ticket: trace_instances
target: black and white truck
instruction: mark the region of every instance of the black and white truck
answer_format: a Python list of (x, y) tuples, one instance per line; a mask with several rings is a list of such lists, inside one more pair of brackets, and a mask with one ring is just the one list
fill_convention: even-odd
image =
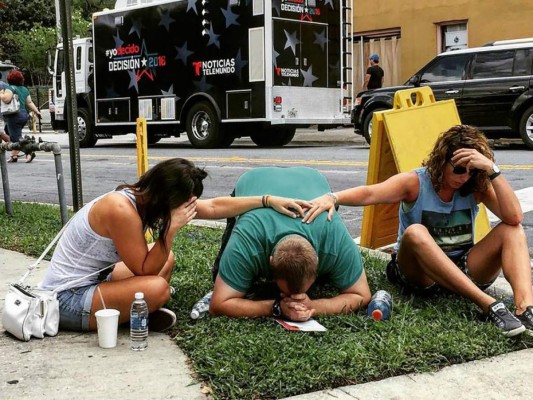
[[(92, 147), (98, 139), (134, 132), (137, 117), (147, 118), (149, 143), (156, 143), (161, 137), (178, 136), (186, 130), (190, 143), (199, 149), (229, 146), (236, 137), (249, 136), (258, 146), (283, 146), (292, 140), (296, 128), (318, 124), (319, 130), (350, 124), (353, 93), (352, 82), (352, 13), (351, 0), (118, 0), (114, 8), (93, 14), (92, 38), (73, 39), (78, 118), (78, 136), (82, 147)], [(52, 70), (54, 76), (50, 102), (54, 129), (65, 129), (65, 73), (61, 43), (57, 49)]]

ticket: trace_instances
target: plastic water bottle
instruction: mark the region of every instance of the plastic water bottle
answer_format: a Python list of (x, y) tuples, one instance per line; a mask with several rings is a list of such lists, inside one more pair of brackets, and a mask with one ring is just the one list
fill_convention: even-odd
[(213, 291), (210, 291), (196, 303), (194, 305), (190, 314), (191, 319), (197, 319), (202, 318), (208, 313)]
[(146, 302), (144, 299), (144, 292), (135, 292), (135, 299), (131, 305), (130, 318), (130, 348), (135, 351), (141, 351), (145, 350), (148, 344), (147, 342), (148, 334), (148, 307)]
[(372, 297), (367, 309), (368, 316), (378, 321), (388, 319), (392, 310), (392, 297), (387, 291), (383, 290), (378, 290)]

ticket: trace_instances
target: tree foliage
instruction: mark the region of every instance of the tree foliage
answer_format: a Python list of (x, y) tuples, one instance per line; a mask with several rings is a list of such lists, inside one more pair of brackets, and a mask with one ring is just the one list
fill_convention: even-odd
[[(47, 51), (54, 48), (57, 44), (56, 21), (56, 11), (54, 5), (54, 0), (0, 0), (0, 24), (2, 32), (0, 43), (0, 60), (9, 59), (25, 73), (27, 85), (44, 85), (48, 83), (49, 77), (47, 70)], [(85, 36), (90, 35), (90, 23), (92, 13), (114, 5), (115, 0), (71, 0), (72, 6), (72, 12), (71, 16), (73, 35)]]

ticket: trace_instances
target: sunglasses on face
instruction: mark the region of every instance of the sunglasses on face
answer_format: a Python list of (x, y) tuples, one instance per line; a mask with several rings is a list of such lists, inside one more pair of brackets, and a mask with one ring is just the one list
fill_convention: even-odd
[(476, 175), (478, 171), (477, 169), (473, 169), (467, 170), (467, 168), (463, 166), (459, 166), (455, 165), (449, 159), (449, 164), (453, 167), (453, 171), (452, 172), (456, 175), (462, 175), (468, 172), (470, 176)]

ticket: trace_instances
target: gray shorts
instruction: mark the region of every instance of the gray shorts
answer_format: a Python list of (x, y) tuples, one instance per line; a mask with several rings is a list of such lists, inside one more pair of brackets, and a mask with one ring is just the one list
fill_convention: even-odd
[[(89, 324), (91, 312), (92, 301), (97, 284), (82, 287), (67, 289), (58, 293), (60, 317), (59, 325), (60, 329), (75, 331), (89, 331)], [(112, 267), (100, 277), (102, 282), (111, 280)]]
[[(447, 291), (447, 289), (435, 283), (432, 284), (426, 287), (422, 287), (408, 280), (402, 272), (396, 260), (396, 254), (392, 254), (392, 257), (386, 267), (386, 272), (388, 280), (392, 283), (399, 285), (404, 292), (422, 295), (431, 295)], [(490, 287), (494, 283), (495, 279), (487, 283), (477, 283), (471, 276), (468, 269), (467, 262), (469, 251), (455, 259), (451, 259), (464, 274), (480, 289), (484, 291)]]

